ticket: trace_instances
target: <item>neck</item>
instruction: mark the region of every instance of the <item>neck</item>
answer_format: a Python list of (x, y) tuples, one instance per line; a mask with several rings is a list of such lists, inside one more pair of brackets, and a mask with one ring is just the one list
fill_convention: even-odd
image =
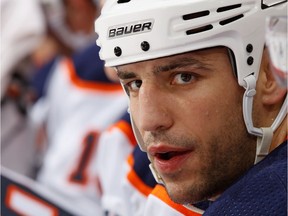
[(287, 137), (288, 132), (287, 125), (287, 116), (286, 116), (283, 121), (274, 133), (272, 140), (272, 141), (269, 151), (270, 152), (272, 151), (280, 145), (286, 140), (287, 140), (288, 136)]

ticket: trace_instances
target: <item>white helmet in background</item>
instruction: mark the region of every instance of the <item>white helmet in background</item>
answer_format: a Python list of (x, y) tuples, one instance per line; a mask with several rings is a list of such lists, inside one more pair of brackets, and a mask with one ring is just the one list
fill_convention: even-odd
[[(287, 0), (222, 0), (220, 1), (210, 0), (108, 0), (105, 5), (100, 16), (95, 23), (95, 29), (99, 36), (97, 43), (101, 48), (100, 57), (106, 62), (106, 66), (115, 66), (163, 57), (197, 50), (219, 46), (227, 47), (230, 52), (232, 63), (239, 85), (246, 89), (243, 99), (243, 114), (248, 133), (258, 136), (256, 159), (255, 162), (259, 161), (267, 155), (269, 150), (273, 133), (283, 120), (287, 112), (287, 99), (273, 124), (268, 128), (254, 128), (252, 118), (252, 111), (253, 97), (256, 93), (255, 89), (261, 62), (263, 50), (265, 43), (265, 37), (266, 17), (276, 15), (286, 15), (287, 11)], [(139, 134), (138, 129), (134, 126), (134, 130), (137, 139), (141, 144), (142, 140)]]
[[(11, 81), (11, 75), (20, 65), (28, 57), (32, 54), (39, 45), (43, 39), (45, 34), (45, 20), (40, 6), (37, 0), (30, 0), (26, 1), (18, 0), (0, 0), (1, 12), (1, 31), (0, 29), (1, 37), (0, 55), (1, 59), (1, 71), (0, 75), (1, 85), (1, 101), (5, 94), (10, 81)], [(27, 72), (25, 69), (25, 73), (29, 73), (31, 71)], [(29, 63), (29, 60), (25, 61)]]
[[(59, 40), (74, 51), (80, 50), (86, 47), (96, 40), (97, 36), (96, 36), (95, 32), (87, 33), (88, 32), (78, 31), (73, 31), (69, 26), (65, 17), (66, 15), (66, 8), (63, 0), (39, 0), (43, 5), (44, 7), (48, 25), (55, 34)], [(91, 0), (92, 3), (97, 7), (99, 2), (98, 0)]]

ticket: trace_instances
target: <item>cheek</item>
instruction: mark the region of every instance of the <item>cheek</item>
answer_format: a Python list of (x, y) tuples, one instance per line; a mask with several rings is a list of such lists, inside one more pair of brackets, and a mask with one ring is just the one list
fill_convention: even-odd
[(139, 112), (140, 109), (139, 109), (137, 100), (133, 99), (130, 99), (129, 102), (129, 108), (130, 114), (132, 117), (135, 124), (140, 120), (138, 118), (140, 113)]
[(191, 100), (183, 102), (179, 109), (178, 115), (185, 128), (195, 133), (195, 135), (203, 138), (211, 136), (211, 134), (215, 134), (219, 129), (225, 127), (227, 130), (227, 123), (229, 126), (229, 122), (235, 118), (242, 120), (241, 98), (237, 99), (228, 95), (222, 92), (217, 92), (216, 89), (213, 93), (207, 94), (201, 94), (201, 97), (195, 97)]
[(137, 104), (135, 100), (131, 100), (130, 98), (129, 105), (129, 107), (130, 117), (131, 115), (134, 123), (134, 134), (136, 135), (135, 139), (136, 137), (139, 147), (140, 145), (141, 150), (146, 150), (146, 148), (142, 139), (143, 133), (140, 133), (139, 128), (138, 130), (137, 122), (139, 121), (137, 117), (139, 117), (139, 113), (138, 102)]
[(214, 124), (215, 119), (218, 118), (219, 114), (222, 110), (221, 111), (221, 106), (218, 105), (220, 104), (215, 103), (207, 98), (195, 98), (194, 96), (193, 100), (187, 100), (184, 102), (180, 103), (180, 105), (177, 109), (177, 114), (181, 119), (182, 120), (178, 122), (181, 122), (185, 124), (185, 128), (189, 128), (193, 130), (191, 131), (198, 130), (205, 130), (205, 128), (210, 127), (211, 124)]

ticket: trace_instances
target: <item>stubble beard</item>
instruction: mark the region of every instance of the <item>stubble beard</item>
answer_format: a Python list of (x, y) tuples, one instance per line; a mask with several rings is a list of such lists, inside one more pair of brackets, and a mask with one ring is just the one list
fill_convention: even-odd
[[(207, 145), (209, 149), (203, 149), (201, 148), (201, 144), (197, 143), (198, 149), (201, 149), (197, 153), (203, 162), (200, 169), (195, 173), (194, 180), (188, 181), (181, 185), (177, 185), (177, 181), (178, 175), (172, 176), (169, 182), (166, 186), (167, 191), (170, 197), (174, 202), (182, 204), (192, 204), (212, 198), (219, 195), (230, 186), (253, 165), (255, 153), (255, 146), (251, 143), (255, 142), (255, 138), (248, 134), (244, 127), (242, 131), (236, 130), (238, 134), (227, 133), (227, 131), (232, 131), (223, 129), (221, 137), (212, 137)], [(195, 143), (195, 140), (186, 140), (182, 142), (182, 144), (177, 146), (183, 146), (183, 143)], [(170, 182), (175, 177), (175, 184)], [(183, 170), (180, 172), (189, 172), (189, 170)]]

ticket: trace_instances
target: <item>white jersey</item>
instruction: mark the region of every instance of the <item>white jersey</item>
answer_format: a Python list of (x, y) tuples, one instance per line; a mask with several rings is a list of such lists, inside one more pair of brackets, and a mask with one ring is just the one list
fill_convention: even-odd
[(201, 216), (204, 212), (204, 211), (200, 209), (193, 206), (189, 206), (189, 208), (174, 202), (170, 199), (164, 187), (163, 186), (158, 184), (153, 190), (149, 196), (148, 197), (144, 215), (148, 216), (155, 215), (176, 216)]
[[(97, 153), (97, 170), (99, 182), (102, 190), (101, 202), (105, 215), (110, 216), (132, 216), (143, 215), (148, 194), (152, 191), (155, 182), (150, 174), (150, 170), (147, 174), (146, 164), (145, 160), (146, 154), (142, 153), (135, 160), (133, 156), (137, 156), (139, 148), (136, 142), (131, 126), (129, 113), (125, 113), (119, 121), (102, 134), (99, 140), (99, 147)], [(146, 184), (136, 172), (140, 171), (133, 168), (140, 169), (143, 176), (150, 176), (153, 183), (152, 186)], [(144, 160), (143, 163), (139, 163), (144, 169), (139, 166), (135, 167), (135, 161), (141, 161), (144, 155)]]
[[(76, 60), (72, 60), (64, 58), (58, 61), (54, 67), (54, 71), (50, 79), (47, 93), (45, 97), (39, 100), (39, 108), (35, 107), (35, 114), (40, 110), (45, 111), (41, 114), (46, 123), (49, 146), (44, 158), (43, 165), (38, 176), (38, 181), (60, 194), (68, 200), (73, 207), (77, 206), (81, 211), (83, 216), (100, 215), (101, 210), (99, 196), (100, 196), (95, 169), (95, 157), (100, 133), (120, 117), (127, 107), (127, 100), (120, 84), (111, 83), (100, 80), (84, 80), (79, 77), (79, 73), (83, 73), (86, 65), (88, 70), (92, 69), (86, 64), (82, 65)], [(95, 73), (103, 73), (103, 67), (98, 71), (92, 67)], [(93, 58), (98, 59), (92, 55)]]
[(129, 216), (128, 212), (131, 207), (130, 202), (130, 197), (125, 198), (125, 192), (123, 189), (123, 181), (126, 177), (126, 172), (124, 168), (126, 160), (128, 156), (133, 150), (136, 144), (136, 143), (131, 127), (129, 114), (125, 113), (122, 118), (120, 118), (118, 122), (113, 125), (107, 130), (103, 132), (99, 140), (99, 144), (97, 152), (96, 160), (97, 172), (98, 177), (101, 188), (101, 202), (105, 215)]

